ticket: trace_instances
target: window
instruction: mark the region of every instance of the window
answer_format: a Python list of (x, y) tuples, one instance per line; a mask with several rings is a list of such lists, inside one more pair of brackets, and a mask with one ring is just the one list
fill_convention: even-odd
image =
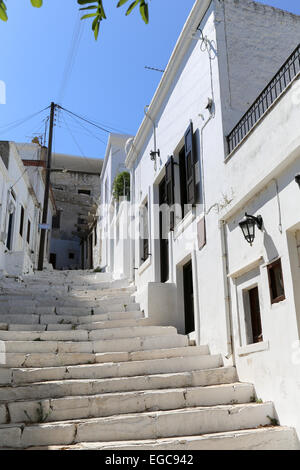
[(30, 220), (28, 220), (27, 229), (27, 243), (30, 244), (31, 230), (31, 224)]
[(20, 225), (19, 232), (21, 237), (23, 237), (24, 221), (24, 210), (23, 206), (21, 206), (20, 221)]
[(60, 228), (61, 212), (59, 209), (54, 217), (53, 215), (52, 222), (52, 228), (54, 229), (58, 229)]
[(91, 191), (89, 190), (83, 189), (79, 189), (78, 192), (78, 194), (83, 194), (91, 196), (89, 195), (91, 195)]
[(279, 259), (273, 263), (268, 266), (268, 272), (269, 286), (271, 302), (273, 304), (278, 303), (285, 300), (285, 295), (283, 279), (281, 260)]
[(75, 253), (71, 252), (69, 252), (69, 259), (73, 259), (71, 260), (75, 259)]

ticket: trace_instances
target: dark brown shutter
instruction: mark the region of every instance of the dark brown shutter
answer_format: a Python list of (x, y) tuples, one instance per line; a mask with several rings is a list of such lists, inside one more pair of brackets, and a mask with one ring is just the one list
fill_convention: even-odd
[(194, 156), (193, 133), (193, 125), (191, 122), (185, 134), (185, 161), (186, 165), (187, 199), (187, 204), (195, 204), (195, 175)]
[(165, 181), (166, 187), (166, 195), (167, 203), (170, 208), (170, 231), (174, 230), (175, 221), (174, 210), (175, 199), (174, 192), (174, 159), (172, 155), (168, 160), (166, 164), (165, 171), (166, 169), (166, 183)]

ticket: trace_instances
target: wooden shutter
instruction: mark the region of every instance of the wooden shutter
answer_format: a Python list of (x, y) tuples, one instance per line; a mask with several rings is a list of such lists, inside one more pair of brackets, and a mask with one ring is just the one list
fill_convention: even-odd
[(196, 194), (195, 185), (195, 175), (194, 156), (193, 133), (193, 125), (191, 122), (185, 134), (185, 156), (186, 172), (187, 194), (187, 204), (195, 204), (195, 198)]
[(174, 159), (172, 155), (168, 160), (165, 167), (166, 175), (165, 181), (166, 187), (166, 195), (167, 203), (170, 208), (170, 230), (173, 231), (174, 229), (175, 222), (174, 209), (175, 200), (174, 189)]

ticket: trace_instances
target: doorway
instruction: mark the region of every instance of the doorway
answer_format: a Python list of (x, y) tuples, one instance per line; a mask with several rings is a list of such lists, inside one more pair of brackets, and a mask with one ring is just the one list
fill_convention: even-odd
[(260, 308), (259, 295), (258, 287), (256, 286), (248, 291), (249, 299), (250, 312), (252, 332), (252, 343), (258, 343), (263, 341), (262, 328)]
[(56, 270), (56, 253), (50, 253), (50, 264), (52, 264), (54, 270), (55, 268)]
[(9, 251), (13, 250), (12, 249), (13, 235), (13, 226), (14, 214), (13, 212), (9, 214), (8, 231), (6, 246)]
[(189, 334), (195, 330), (194, 307), (194, 301), (193, 282), (192, 265), (192, 261), (190, 261), (183, 266), (183, 277), (184, 299), (184, 303), (185, 325), (185, 334)]
[(161, 282), (164, 283), (169, 280), (169, 249), (168, 232), (167, 215), (164, 209), (167, 205), (166, 178), (165, 180), (165, 176), (159, 185), (159, 205), (161, 209), (159, 213), (159, 223), (160, 261), (160, 270)]

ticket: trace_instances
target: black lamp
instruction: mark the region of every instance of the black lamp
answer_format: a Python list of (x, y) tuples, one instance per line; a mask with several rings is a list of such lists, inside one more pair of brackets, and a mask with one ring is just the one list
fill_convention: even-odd
[(263, 222), (263, 220), (261, 216), (257, 216), (257, 217), (250, 215), (246, 213), (244, 218), (243, 219), (239, 224), (240, 227), (247, 242), (252, 246), (253, 242), (255, 238), (255, 225), (257, 226), (259, 230), (262, 230)]
[(295, 176), (295, 180), (296, 182), (299, 186), (300, 188), (300, 173), (299, 173)]

